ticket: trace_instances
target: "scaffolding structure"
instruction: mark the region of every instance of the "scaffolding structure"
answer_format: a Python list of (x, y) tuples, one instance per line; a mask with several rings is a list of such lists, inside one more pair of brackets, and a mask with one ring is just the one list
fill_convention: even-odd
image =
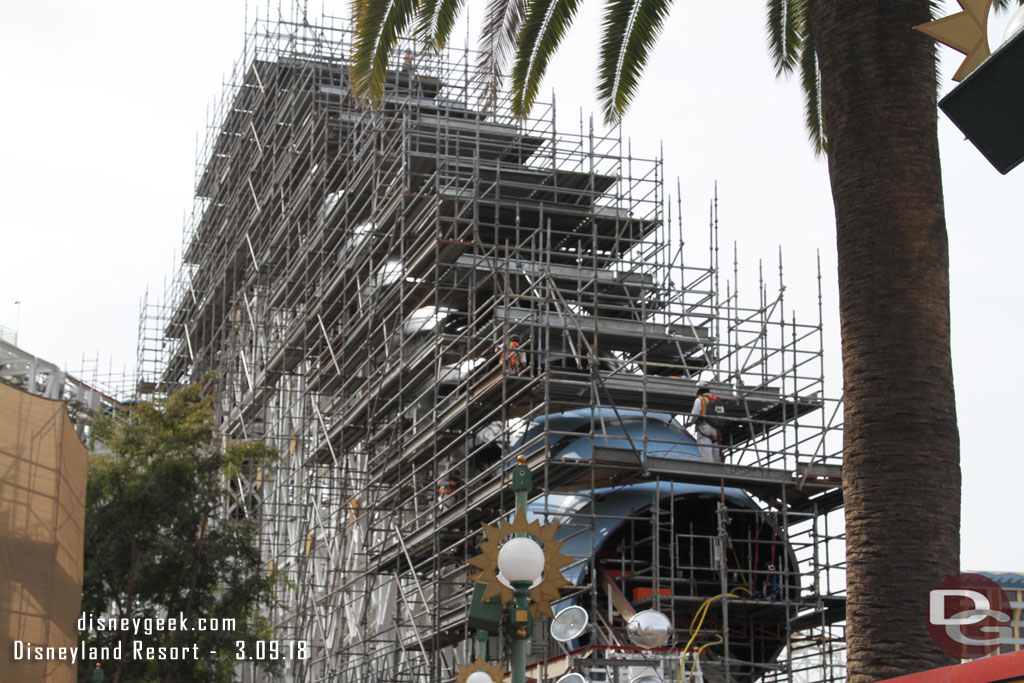
[[(504, 519), (513, 508), (509, 468), (522, 455), (534, 473), (530, 509), (539, 519), (562, 522), (560, 537), (575, 560), (560, 603), (587, 607), (595, 626), (566, 653), (537, 628), (529, 649), (533, 677), (553, 680), (572, 663), (593, 681), (625, 681), (650, 668), (675, 681), (699, 670), (704, 680), (842, 680), (844, 593), (837, 403), (824, 396), (821, 322), (798, 324), (762, 276), (754, 306), (746, 305), (718, 269), (717, 206), (712, 209), (707, 253), (684, 256), (680, 212), (665, 195), (662, 160), (635, 157), (618, 130), (603, 132), (581, 119), (567, 127), (553, 104), (538, 105), (528, 121), (481, 109), (472, 89), (475, 56), (467, 51), (432, 53), (406, 41), (391, 64), (381, 107), (370, 111), (352, 98), (347, 83), (351, 36), (344, 21), (326, 17), (316, 26), (304, 21), (256, 22), (211, 122), (198, 164), (195, 204), (184, 234), (183, 262), (162, 302), (147, 302), (140, 320), (139, 390), (162, 392), (215, 371), (219, 426), (226, 438), (266, 440), (282, 454), (274, 471), (251, 471), (226, 484), (237, 516), (257, 520), (267, 565), (283, 574), (281, 603), (271, 614), (275, 640), (303, 644), (282, 664), (281, 681), (446, 681), (473, 655), (467, 559), (478, 553), (480, 523)], [(727, 418), (721, 429), (724, 464), (701, 461), (684, 424), (700, 382), (725, 399)], [(677, 631), (674, 646), (645, 652), (628, 644), (622, 601), (668, 614)], [(504, 644), (493, 637), (486, 657), (501, 661)], [(266, 680), (247, 664), (245, 680)]]
[(132, 393), (124, 389), (123, 374), (119, 375), (112, 372), (100, 374), (100, 361), (83, 358), (82, 367), (77, 373), (72, 374), (54, 364), (19, 347), (14, 343), (15, 335), (9, 335), (6, 340), (2, 332), (7, 328), (0, 328), (0, 382), (19, 388), (30, 394), (66, 403), (69, 416), (80, 439), (88, 441), (91, 421), (99, 414), (110, 414), (120, 412), (126, 408), (122, 398)]

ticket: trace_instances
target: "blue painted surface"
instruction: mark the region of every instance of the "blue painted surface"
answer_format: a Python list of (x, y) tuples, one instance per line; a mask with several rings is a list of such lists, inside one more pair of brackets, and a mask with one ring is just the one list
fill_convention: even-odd
[[(649, 454), (684, 459), (701, 459), (695, 440), (674, 420), (672, 415), (663, 413), (646, 413), (646, 440), (644, 430), (644, 414), (638, 411), (619, 410), (617, 414), (612, 409), (602, 408), (593, 411), (595, 430), (601, 432), (592, 439), (589, 433), (592, 413), (589, 408), (550, 415), (546, 420), (548, 433), (547, 446), (557, 451), (554, 457), (559, 458), (589, 459), (591, 451), (594, 446), (635, 450), (643, 455)], [(535, 420), (519, 442), (513, 446), (513, 453), (519, 443), (527, 443), (545, 431), (545, 417)], [(528, 456), (544, 447), (544, 442), (538, 442), (523, 452)], [(574, 432), (581, 434), (578, 438), (574, 438)]]
[(1011, 572), (996, 572), (980, 571), (976, 573), (991, 579), (996, 583), (1002, 587), (1007, 588), (1019, 589), (1024, 588), (1024, 574)]
[[(551, 493), (532, 502), (527, 510), (529, 519), (540, 519), (542, 523), (562, 522), (556, 539), (565, 541), (561, 551), (566, 555), (584, 558), (562, 571), (566, 579), (577, 585), (585, 581), (592, 557), (627, 520), (621, 518), (635, 514), (668, 499), (705, 498), (718, 501), (722, 494), (720, 487), (672, 482), (645, 482), (632, 485), (598, 489), (585, 495)], [(604, 432), (590, 437), (591, 410), (585, 409), (550, 415), (546, 421), (549, 434), (546, 445), (553, 450), (552, 458), (590, 459), (593, 445), (634, 450), (641, 453), (682, 459), (701, 460), (695, 441), (669, 414), (647, 413), (645, 441), (643, 414), (636, 411), (619, 411), (618, 416), (610, 409), (594, 410), (595, 432), (599, 429), (603, 418)], [(758, 508), (742, 490), (731, 488), (724, 490), (728, 505), (753, 509)], [(526, 443), (544, 432), (546, 418), (540, 417), (528, 429), (519, 443)], [(542, 441), (524, 452), (530, 454), (544, 447)], [(578, 430), (582, 433), (575, 439), (571, 433)]]
[[(596, 554), (634, 516), (655, 505), (674, 499), (677, 506), (688, 506), (702, 500), (707, 502), (696, 514), (713, 516), (713, 507), (723, 496), (730, 507), (754, 510), (761, 508), (741, 489), (684, 483), (650, 481), (637, 484), (571, 493), (550, 493), (528, 504), (528, 517), (546, 523), (561, 522), (556, 539), (564, 541), (561, 552), (578, 560), (561, 571), (571, 584), (580, 585), (589, 582), (591, 565)], [(690, 460), (701, 460), (696, 442), (673, 415), (649, 413), (645, 416), (637, 411), (614, 411), (603, 409), (599, 411), (582, 410), (553, 415), (535, 420), (516, 447), (538, 440), (523, 451), (527, 455), (547, 448), (553, 460), (564, 459), (590, 460), (594, 446), (628, 449), (640, 454), (642, 458), (649, 455)], [(555, 613), (579, 601), (573, 597), (554, 602), (551, 607)], [(764, 653), (767, 662), (773, 660), (783, 648), (779, 642), (772, 651)], [(576, 640), (566, 644), (570, 649), (580, 646)], [(794, 566), (797, 561), (789, 548)], [(590, 435), (592, 422), (595, 434)]]
[[(722, 492), (718, 487), (667, 482), (646, 482), (641, 484), (595, 490), (593, 505), (589, 497), (570, 494), (550, 494), (532, 502), (528, 510), (530, 519), (540, 519), (543, 523), (562, 522), (555, 540), (564, 540), (561, 553), (583, 559), (562, 571), (564, 577), (572, 583), (579, 585), (586, 580), (591, 558), (610, 537), (626, 523), (625, 517), (635, 514), (671, 497), (677, 500), (701, 498), (717, 502)], [(754, 503), (739, 489), (725, 489), (726, 502), (732, 506), (756, 509)]]

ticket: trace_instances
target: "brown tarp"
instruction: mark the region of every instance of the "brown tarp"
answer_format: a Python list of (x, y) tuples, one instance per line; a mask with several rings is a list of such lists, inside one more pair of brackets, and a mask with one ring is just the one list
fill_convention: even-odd
[(31, 642), (33, 646), (74, 648), (78, 642), (76, 628), (81, 602), (85, 505), (88, 452), (75, 433), (63, 402), (43, 399), (0, 382), (0, 648), (0, 681), (70, 683), (76, 679), (75, 666), (68, 660), (14, 661), (14, 641)]

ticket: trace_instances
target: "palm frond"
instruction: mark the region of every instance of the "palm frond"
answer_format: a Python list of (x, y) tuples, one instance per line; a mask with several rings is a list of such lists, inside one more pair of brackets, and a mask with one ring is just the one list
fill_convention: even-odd
[(439, 0), (420, 0), (418, 12), (418, 19), (416, 23), (415, 32), (416, 36), (423, 42), (433, 46), (433, 38), (435, 31)]
[(495, 106), (503, 82), (508, 61), (515, 49), (528, 7), (528, 0), (489, 0), (480, 36), (480, 52), (474, 81), (482, 100), (485, 112)]
[(418, 0), (354, 0), (353, 8), (358, 8), (351, 72), (353, 91), (357, 96), (376, 102), (380, 100), (387, 71), (388, 63), (399, 37), (405, 30), (417, 9)]
[(435, 50), (441, 50), (447, 43), (464, 4), (466, 0), (421, 0), (419, 10), (419, 18), (416, 30), (417, 36)]
[(349, 0), (350, 14), (355, 20), (357, 27), (361, 21), (365, 8), (365, 6), (368, 0)]
[[(993, 5), (994, 9), (999, 10), (1011, 9), (1014, 0), (994, 0)], [(1018, 5), (1024, 5), (1024, 0), (1018, 0)]]
[[(372, 55), (372, 46), (378, 39), (380, 27), (379, 21), (370, 18), (380, 6), (380, 2), (373, 0), (351, 0), (350, 7), (351, 14), (355, 21), (355, 28), (350, 70), (350, 80), (354, 83), (364, 83), (368, 81), (368, 74), (372, 67), (372, 56), (360, 57), (366, 55)], [(355, 88), (356, 95), (363, 95), (359, 88)]]
[(804, 94), (805, 110), (805, 118), (809, 139), (816, 155), (827, 154), (827, 139), (824, 116), (821, 105), (820, 76), (819, 65), (816, 53), (812, 23), (806, 19), (802, 24), (800, 64), (801, 85)]
[(769, 51), (774, 63), (777, 77), (790, 73), (800, 60), (803, 28), (807, 13), (807, 0), (768, 0), (766, 21), (769, 40)]
[(597, 94), (604, 110), (605, 122), (615, 122), (619, 120), (631, 102), (639, 83), (639, 77), (646, 63), (647, 58), (660, 32), (671, 5), (671, 0), (608, 0), (603, 21)]
[(512, 72), (512, 112), (519, 117), (527, 116), (535, 101), (548, 64), (576, 15), (580, 0), (533, 0), (529, 5), (518, 39), (518, 48)]

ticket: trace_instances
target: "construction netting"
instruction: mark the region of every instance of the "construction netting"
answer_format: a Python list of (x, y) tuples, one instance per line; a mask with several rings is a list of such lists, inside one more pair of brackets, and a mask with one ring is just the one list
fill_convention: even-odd
[(83, 545), (88, 453), (75, 432), (64, 403), (35, 396), (5, 384), (0, 384), (0, 640), (4, 649), (0, 659), (0, 681), (42, 681), (59, 683), (76, 681), (75, 664), (63, 657), (60, 648), (71, 649), (77, 646), (76, 625), (80, 609), (83, 572)]

